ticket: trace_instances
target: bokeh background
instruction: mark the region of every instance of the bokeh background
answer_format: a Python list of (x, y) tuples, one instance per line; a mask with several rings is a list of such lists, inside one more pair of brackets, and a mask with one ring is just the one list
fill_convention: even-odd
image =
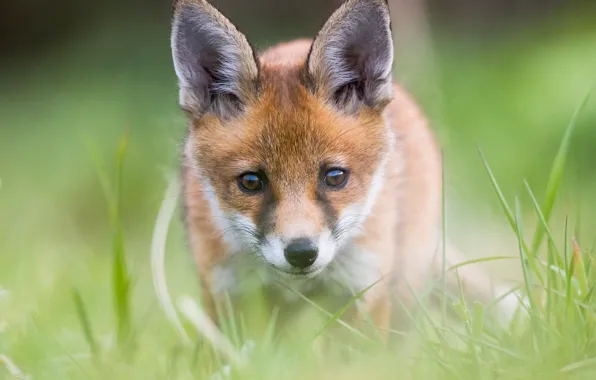
[[(0, 9), (0, 352), (9, 352), (31, 371), (46, 367), (57, 347), (66, 347), (60, 356), (84, 346), (73, 312), (69, 290), (76, 286), (89, 301), (95, 323), (107, 326), (111, 316), (109, 296), (109, 269), (112, 245), (109, 210), (94, 162), (100, 156), (111, 176), (120, 137), (127, 133), (129, 141), (122, 182), (122, 217), (129, 266), (136, 279), (134, 288), (137, 316), (160, 315), (151, 293), (148, 257), (153, 226), (167, 183), (167, 172), (176, 171), (179, 143), (186, 129), (183, 114), (178, 110), (176, 80), (172, 67), (169, 46), (170, 0), (1, 0)], [(525, 177), (541, 198), (555, 152), (573, 113), (596, 80), (596, 2), (563, 0), (391, 0), (396, 46), (395, 76), (422, 104), (445, 150), (449, 231), (471, 254), (515, 248), (515, 237), (507, 232), (507, 227), (476, 148), (481, 146), (509, 201), (519, 194), (524, 212), (532, 211), (521, 180)], [(340, 0), (212, 0), (259, 49), (289, 38), (314, 36)], [(593, 97), (579, 117), (554, 224), (562, 226), (568, 213), (575, 222), (578, 212), (587, 245), (593, 243), (589, 232), (596, 224), (596, 102)], [(174, 288), (192, 289), (195, 283), (179, 224), (172, 236), (172, 279)]]

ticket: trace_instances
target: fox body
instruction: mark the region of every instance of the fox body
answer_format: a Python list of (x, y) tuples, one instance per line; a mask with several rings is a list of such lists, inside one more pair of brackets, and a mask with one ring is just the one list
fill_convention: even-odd
[[(393, 294), (400, 298), (403, 304), (412, 306), (412, 292), (420, 291), (443, 274), (441, 222), (442, 183), (440, 150), (425, 118), (415, 102), (392, 80), (393, 46), (389, 9), (385, 0), (348, 0), (334, 13), (314, 40), (299, 40), (283, 43), (258, 55), (244, 36), (206, 0), (179, 0), (174, 7), (172, 46), (175, 68), (179, 81), (181, 108), (187, 113), (190, 125), (184, 146), (183, 173), (185, 217), (191, 246), (203, 287), (208, 308), (219, 295), (244, 293), (252, 283), (279, 291), (283, 302), (292, 303), (291, 296), (280, 283), (307, 294), (326, 294), (338, 299), (369, 288), (363, 297), (365, 308), (377, 325), (390, 326)], [(464, 293), (473, 300), (490, 301), (494, 292), (485, 274), (462, 266), (459, 273)], [(450, 271), (445, 281), (449, 289), (457, 293), (459, 280)], [(447, 247), (447, 266), (459, 261), (455, 251)]]

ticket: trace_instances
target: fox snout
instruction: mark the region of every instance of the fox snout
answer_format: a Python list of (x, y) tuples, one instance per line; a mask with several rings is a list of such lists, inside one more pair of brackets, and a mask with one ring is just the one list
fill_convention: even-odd
[(315, 235), (311, 234), (300, 237), (290, 238), (280, 236), (275, 234), (271, 234), (266, 238), (264, 244), (259, 248), (264, 259), (273, 267), (280, 272), (291, 275), (311, 277), (319, 273), (332, 262), (336, 252), (336, 243), (331, 232), (325, 227), (321, 232)]
[(301, 207), (294, 206), (289, 208), (286, 202), (281, 202), (278, 209), (274, 211), (272, 216), (275, 221), (270, 229), (265, 234), (265, 238), (260, 250), (263, 257), (269, 264), (279, 271), (293, 275), (315, 275), (325, 268), (334, 258), (336, 247), (336, 243), (331, 230), (332, 226), (326, 225), (322, 211), (312, 207), (305, 207), (310, 204), (306, 202), (300, 202)]
[(286, 246), (284, 250), (284, 255), (288, 263), (294, 267), (300, 269), (306, 269), (313, 265), (317, 259), (318, 255), (318, 246), (314, 241), (308, 238), (301, 238), (290, 241)]

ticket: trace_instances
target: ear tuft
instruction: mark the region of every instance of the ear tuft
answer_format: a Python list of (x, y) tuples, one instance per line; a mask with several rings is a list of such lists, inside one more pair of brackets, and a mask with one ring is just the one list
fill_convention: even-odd
[(259, 71), (254, 52), (244, 35), (238, 31), (232, 23), (205, 0), (178, 0), (174, 5), (174, 14), (172, 24), (171, 45), (175, 69), (179, 82), (180, 94), (180, 106), (195, 117), (199, 117), (206, 113), (212, 113), (222, 118), (235, 117), (256, 94)]
[(328, 20), (313, 43), (307, 64), (307, 71), (315, 91), (329, 102), (348, 113), (355, 113), (363, 106), (379, 109), (383, 108), (392, 98), (392, 81), (393, 45), (389, 8), (386, 0), (347, 0)]

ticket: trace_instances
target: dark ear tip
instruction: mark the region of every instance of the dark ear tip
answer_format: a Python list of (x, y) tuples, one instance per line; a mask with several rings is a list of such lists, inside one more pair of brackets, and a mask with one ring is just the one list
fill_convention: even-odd
[[(357, 2), (373, 4), (375, 3), (378, 5), (384, 6), (385, 7), (389, 7), (389, 0), (357, 0), (353, 1), (356, 3)], [(351, 0), (346, 0), (343, 2), (348, 2)]]
[(381, 1), (376, 0), (381, 4), (378, 5), (380, 5), (387, 10), (388, 14), (390, 10), (389, 0), (379, 0)]
[(350, 5), (353, 7), (358, 5), (365, 6), (369, 10), (374, 10), (372, 9), (380, 10), (390, 16), (390, 6), (388, 0), (345, 0), (343, 5)]
[(173, 15), (175, 15), (179, 10), (183, 4), (184, 3), (187, 1), (183, 0), (173, 0), (172, 5), (172, 10), (171, 8), (172, 14)]
[(205, 0), (173, 0), (172, 5), (172, 17), (174, 17), (178, 15), (185, 6), (193, 6), (191, 5), (197, 6), (206, 5), (204, 4), (208, 2)]
[(173, 22), (176, 17), (180, 12), (182, 7), (187, 3), (187, 0), (175, 0), (172, 2), (171, 13), (171, 18)]

